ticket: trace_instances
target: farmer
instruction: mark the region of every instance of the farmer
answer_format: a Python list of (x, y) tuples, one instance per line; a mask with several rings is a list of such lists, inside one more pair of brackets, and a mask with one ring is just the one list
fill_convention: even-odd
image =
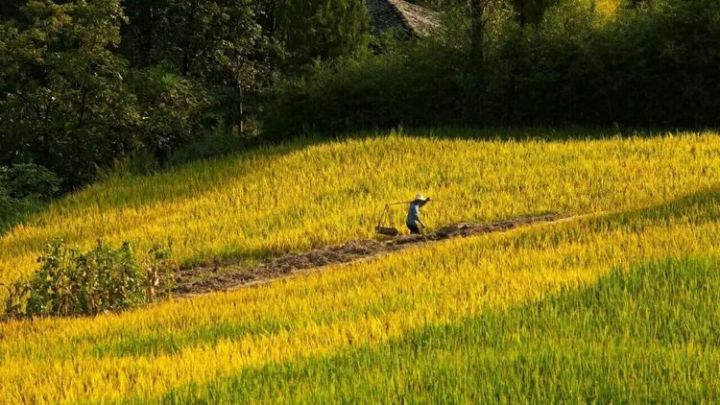
[(408, 213), (407, 215), (406, 224), (408, 228), (412, 234), (420, 234), (425, 225), (420, 218), (420, 208), (427, 204), (431, 199), (426, 197), (419, 193), (415, 198), (410, 204)]

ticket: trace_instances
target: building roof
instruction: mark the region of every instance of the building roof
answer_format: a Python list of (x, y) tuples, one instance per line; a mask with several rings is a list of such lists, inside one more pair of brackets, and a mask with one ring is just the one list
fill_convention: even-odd
[(412, 37), (424, 37), (429, 35), (439, 26), (439, 14), (424, 7), (413, 4), (403, 0), (366, 0), (366, 4), (371, 18), (373, 34), (380, 35), (391, 30), (402, 35), (406, 35)]

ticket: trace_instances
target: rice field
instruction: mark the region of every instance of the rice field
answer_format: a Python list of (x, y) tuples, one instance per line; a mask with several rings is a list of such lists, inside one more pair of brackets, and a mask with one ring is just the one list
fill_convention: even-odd
[(205, 384), (193, 384), (170, 392), (162, 398), (165, 403), (259, 400), (263, 402), (332, 402), (340, 398), (360, 398), (362, 402), (447, 402), (451, 403), (540, 402), (713, 402), (720, 394), (718, 337), (720, 274), (717, 260), (685, 258), (635, 265), (628, 272), (614, 271), (596, 285), (503, 312), (490, 312), (449, 325), (427, 327), (379, 346), (348, 349), (334, 356), (307, 359), (243, 371), (239, 375)]
[(426, 245), (253, 288), (165, 302), (131, 312), (79, 319), (44, 319), (0, 324), (0, 397), (10, 403), (143, 402), (339, 402), (602, 401), (709, 401), (720, 392), (719, 344), (720, 191), (716, 181), (720, 167), (720, 136), (713, 133), (668, 136), (554, 141), (489, 141), (396, 135), (313, 144), (298, 144), (191, 166), (149, 177), (116, 177), (55, 204), (48, 211), (3, 237), (0, 258), (6, 280), (31, 272), (33, 255), (48, 238), (62, 237), (83, 245), (100, 236), (143, 244), (170, 236), (176, 239), (176, 253), (186, 263), (234, 258), (251, 261), (281, 252), (369, 236), (381, 201), (404, 200), (421, 190), (439, 200), (425, 209), (430, 224), (509, 217), (549, 211), (589, 215), (570, 221)]
[[(156, 175), (115, 177), (52, 205), (46, 212), (0, 237), (0, 284), (30, 273), (43, 246), (55, 238), (89, 249), (99, 237), (110, 243), (133, 242), (140, 252), (157, 243), (173, 239), (175, 257), (186, 265), (234, 259), (250, 263), (265, 257), (369, 237), (385, 202), (407, 200), (420, 191), (438, 200), (424, 211), (429, 226), (440, 226), (451, 222), (492, 220), (548, 212), (583, 214), (605, 211), (617, 212), (659, 203), (715, 185), (720, 177), (720, 136), (712, 132), (649, 138), (616, 138), (596, 140), (538, 141), (484, 141), (396, 135), (323, 143), (299, 142), (285, 147), (264, 149), (217, 161), (197, 163)], [(395, 225), (402, 225), (403, 207), (394, 211)]]

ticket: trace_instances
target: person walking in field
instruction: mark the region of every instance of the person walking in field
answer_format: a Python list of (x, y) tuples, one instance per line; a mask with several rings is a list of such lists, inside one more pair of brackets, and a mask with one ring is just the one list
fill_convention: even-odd
[(429, 197), (427, 198), (421, 194), (418, 194), (415, 198), (410, 204), (406, 220), (406, 224), (412, 235), (413, 234), (422, 234), (422, 229), (426, 227), (424, 223), (420, 220), (420, 208), (432, 200)]

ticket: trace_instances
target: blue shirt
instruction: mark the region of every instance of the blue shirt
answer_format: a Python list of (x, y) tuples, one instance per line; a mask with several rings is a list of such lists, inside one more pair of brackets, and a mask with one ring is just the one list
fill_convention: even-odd
[(410, 204), (409, 210), (407, 215), (406, 224), (409, 225), (415, 225), (418, 220), (419, 222), (420, 216), (420, 209), (421, 203), (415, 202), (414, 202)]

